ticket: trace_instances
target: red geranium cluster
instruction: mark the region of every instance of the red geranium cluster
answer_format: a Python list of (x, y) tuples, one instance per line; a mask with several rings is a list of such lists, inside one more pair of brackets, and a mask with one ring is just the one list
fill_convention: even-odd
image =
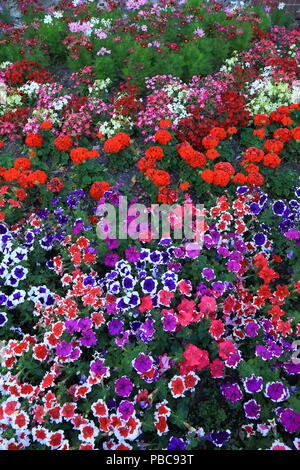
[(43, 142), (43, 138), (40, 134), (36, 133), (28, 133), (25, 139), (25, 144), (29, 147), (41, 147), (41, 146)]
[(61, 191), (64, 187), (64, 183), (62, 182), (60, 178), (56, 177), (53, 177), (47, 184), (47, 189), (53, 192), (57, 192)]
[(93, 149), (90, 151), (87, 149), (83, 147), (78, 147), (76, 148), (71, 150), (70, 153), (70, 157), (74, 164), (80, 164), (84, 161), (91, 158), (95, 158), (99, 156), (99, 152), (95, 149)]
[(190, 144), (182, 144), (184, 145), (180, 145), (177, 151), (178, 153), (191, 167), (196, 168), (201, 168), (205, 167), (206, 163), (206, 156), (202, 153), (195, 150), (193, 148)]
[(162, 187), (159, 187), (157, 200), (159, 203), (172, 205), (173, 204), (177, 201), (178, 197), (178, 190), (174, 190), (165, 186), (160, 186)]
[(97, 201), (97, 200), (101, 199), (105, 192), (109, 190), (110, 189), (110, 185), (108, 182), (104, 181), (97, 181), (93, 183), (90, 189), (90, 194), (93, 199)]
[(164, 157), (164, 152), (162, 148), (158, 146), (150, 146), (145, 152), (145, 156), (141, 158), (138, 162), (138, 167), (141, 172), (142, 170), (142, 172), (157, 166), (157, 160), (158, 160)]
[(171, 183), (171, 178), (169, 173), (163, 170), (149, 169), (147, 169), (145, 173), (146, 176), (150, 179), (151, 179), (155, 186), (167, 186)]
[[(7, 203), (11, 206), (16, 207), (21, 207), (20, 201), (24, 201), (27, 197), (26, 189), (31, 188), (39, 184), (45, 184), (48, 177), (44, 171), (38, 170), (34, 171), (30, 170), (31, 166), (31, 160), (21, 157), (15, 160), (13, 167), (8, 169), (6, 168), (0, 167), (0, 182), (1, 190), (0, 194), (9, 194), (14, 196), (7, 199)], [(5, 200), (0, 198), (0, 207), (5, 206)], [(5, 219), (5, 213), (0, 211), (0, 220)]]
[(61, 135), (54, 140), (54, 144), (57, 149), (63, 151), (68, 151), (72, 145), (72, 140), (69, 136), (65, 136)]
[[(215, 102), (216, 109), (214, 114), (218, 117), (218, 121), (209, 116), (204, 115), (202, 109), (198, 109), (197, 103), (188, 107), (189, 116), (180, 120), (178, 126), (177, 137), (181, 140), (189, 142), (200, 150), (202, 150), (203, 142), (203, 137), (206, 137), (210, 133), (213, 128), (240, 128), (248, 125), (250, 117), (250, 113), (246, 109), (246, 100), (238, 91), (232, 90), (221, 93), (220, 98), (216, 104)], [(210, 148), (206, 146), (205, 149)]]
[(130, 136), (124, 132), (120, 132), (111, 138), (107, 139), (105, 143), (104, 144), (104, 148), (105, 152), (110, 153), (117, 153), (123, 150), (130, 145)]

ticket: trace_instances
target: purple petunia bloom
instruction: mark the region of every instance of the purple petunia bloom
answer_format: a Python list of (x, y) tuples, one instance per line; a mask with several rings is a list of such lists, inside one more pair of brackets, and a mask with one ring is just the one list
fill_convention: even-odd
[(14, 268), (12, 272), (12, 275), (19, 280), (25, 278), (28, 271), (29, 270), (25, 269), (21, 266), (18, 266)]
[(241, 356), (240, 352), (235, 352), (237, 353), (232, 352), (229, 357), (226, 361), (226, 366), (229, 367), (236, 368), (239, 363), (241, 360)]
[(168, 444), (167, 450), (175, 450), (179, 451), (181, 450), (185, 450), (186, 445), (184, 441), (182, 439), (178, 438), (172, 436)]
[(141, 353), (137, 358), (133, 360), (133, 366), (139, 374), (140, 373), (145, 373), (151, 370), (151, 369), (153, 365), (153, 361), (151, 357), (152, 356), (148, 356)]
[(260, 415), (261, 406), (255, 401), (257, 400), (252, 399), (245, 403), (244, 406), (245, 414), (246, 418), (251, 419), (259, 419)]
[(133, 289), (134, 285), (134, 282), (132, 277), (128, 276), (124, 278), (122, 282), (124, 288), (128, 290)]
[(69, 357), (69, 359), (73, 361), (77, 360), (80, 356), (81, 354), (81, 350), (78, 348), (74, 348), (71, 353)]
[(6, 325), (7, 320), (8, 322), (7, 316), (5, 312), (0, 312), (0, 327), (4, 326), (5, 323)]
[(7, 301), (7, 296), (5, 294), (1, 293), (0, 294), (0, 305), (5, 305)]
[(125, 250), (126, 259), (131, 262), (132, 262), (136, 263), (140, 258), (140, 253), (135, 246), (134, 247), (130, 247)]
[(61, 343), (56, 346), (56, 353), (58, 356), (62, 356), (65, 357), (70, 355), (72, 351), (72, 345), (67, 343), (66, 341), (62, 341)]
[(291, 229), (284, 233), (284, 235), (285, 237), (291, 240), (296, 240), (300, 239), (300, 231), (299, 231), (295, 229)]
[(261, 391), (263, 387), (263, 378), (261, 377), (257, 377), (253, 374), (252, 376), (243, 380), (243, 384), (245, 389), (247, 393), (256, 393)]
[(127, 400), (123, 400), (118, 407), (118, 411), (122, 419), (126, 420), (127, 421), (134, 413), (134, 408), (133, 404), (129, 401)]
[(0, 235), (2, 235), (8, 232), (8, 228), (5, 224), (1, 223), (0, 226)]
[(129, 331), (126, 331), (122, 333), (121, 337), (116, 338), (115, 340), (115, 344), (120, 347), (124, 347), (125, 344), (129, 344)]
[(249, 207), (250, 211), (254, 214), (259, 214), (261, 211), (261, 207), (256, 203), (251, 203)]
[(207, 281), (211, 281), (212, 280), (216, 278), (214, 277), (216, 277), (213, 269), (208, 268), (204, 268), (202, 271), (202, 275)]
[(260, 357), (264, 360), (268, 360), (272, 359), (273, 355), (272, 352), (267, 349), (268, 348), (262, 345), (256, 345), (256, 350), (255, 354)]
[(240, 264), (234, 260), (229, 260), (231, 261), (228, 261), (227, 265), (226, 265), (229, 271), (238, 272), (240, 269)]
[(83, 282), (84, 286), (89, 286), (87, 285), (94, 286), (96, 282), (95, 278), (91, 276), (88, 276), (84, 278)]
[(229, 249), (223, 246), (222, 246), (220, 247), (219, 247), (217, 251), (218, 253), (219, 254), (224, 257), (228, 257), (230, 255), (230, 251), (228, 250)]
[(245, 332), (246, 336), (250, 337), (254, 337), (257, 336), (259, 328), (259, 326), (256, 322), (252, 321), (254, 322), (249, 322), (245, 327)]
[(201, 252), (201, 248), (198, 243), (186, 243), (185, 248), (187, 257), (192, 259), (197, 258), (200, 252)]
[(267, 383), (265, 392), (265, 396), (270, 399), (274, 402), (280, 402), (285, 400), (289, 398), (289, 391), (287, 387), (281, 382), (273, 382), (271, 383)]
[(202, 282), (197, 286), (197, 290), (196, 295), (199, 297), (201, 297), (205, 295), (211, 295), (211, 289), (210, 289)]
[(283, 425), (286, 431), (290, 433), (294, 433), (300, 430), (300, 414), (295, 412), (295, 411), (290, 408), (286, 408), (280, 415), (280, 421)]
[(213, 282), (211, 286), (213, 290), (219, 294), (220, 295), (222, 295), (225, 290), (225, 285), (224, 283), (220, 281), (215, 281), (217, 282)]
[(236, 194), (243, 194), (248, 192), (249, 190), (250, 189), (246, 186), (241, 186), (239, 187), (238, 187), (236, 192), (238, 193)]
[(221, 432), (215, 431), (211, 431), (208, 436), (208, 440), (218, 447), (221, 447), (229, 441), (231, 434), (232, 433), (228, 430), (224, 431), (219, 431)]
[(166, 314), (168, 315), (165, 315), (162, 321), (163, 325), (163, 329), (166, 331), (172, 332), (175, 331), (177, 322), (175, 316), (171, 314)]
[(144, 322), (144, 323), (141, 327), (142, 332), (141, 339), (146, 342), (149, 342), (153, 337), (155, 333), (154, 323), (153, 320), (149, 319)]
[(286, 207), (285, 203), (281, 200), (277, 200), (273, 205), (273, 211), (275, 215), (282, 215), (284, 212), (286, 208)]
[(82, 220), (77, 220), (74, 225), (72, 232), (73, 235), (77, 235), (78, 234), (82, 231), (83, 227), (83, 225), (84, 225)]
[(142, 285), (142, 289), (144, 293), (151, 293), (156, 292), (157, 282), (153, 279), (149, 277), (148, 277), (143, 281)]
[(300, 373), (300, 361), (297, 357), (297, 359), (292, 359), (290, 363), (284, 364), (284, 367), (288, 375), (296, 375)]
[(164, 283), (163, 282), (165, 288), (170, 291), (175, 291), (177, 286), (176, 282), (172, 279), (169, 278), (165, 280)]
[(283, 348), (274, 341), (273, 341), (270, 339), (268, 339), (267, 342), (269, 351), (276, 357), (280, 357), (283, 353), (284, 352)]
[(118, 247), (118, 239), (112, 239), (108, 238), (105, 240), (107, 245), (110, 250), (117, 249)]
[(103, 360), (96, 360), (98, 361), (93, 361), (91, 364), (90, 369), (93, 374), (99, 377), (107, 373), (107, 369), (108, 368), (103, 366), (104, 362)]
[(254, 239), (254, 243), (259, 246), (261, 246), (265, 244), (267, 240), (266, 236), (262, 233), (260, 232), (256, 234), (255, 233)]
[(104, 264), (107, 266), (114, 267), (117, 262), (119, 258), (118, 254), (114, 253), (109, 253), (109, 254), (105, 256), (104, 260)]
[(117, 313), (118, 310), (117, 307), (116, 303), (111, 303), (113, 304), (106, 304), (106, 306), (105, 307), (108, 314), (113, 314)]
[(115, 381), (115, 391), (117, 395), (124, 397), (128, 397), (131, 393), (133, 389), (133, 385), (130, 379), (125, 376), (123, 376)]
[(114, 318), (108, 323), (108, 330), (110, 335), (117, 335), (122, 333), (124, 324), (123, 323), (121, 320)]
[(230, 261), (234, 261), (241, 262), (243, 258), (240, 252), (239, 251), (235, 251), (235, 252), (230, 253), (229, 257)]
[(225, 383), (227, 384), (221, 384), (221, 390), (223, 395), (226, 399), (232, 401), (230, 402), (235, 403), (242, 399), (243, 395), (243, 394), (238, 384)]
[(80, 337), (80, 342), (83, 346), (90, 347), (96, 344), (97, 343), (97, 339), (95, 334), (93, 331), (89, 330), (90, 331), (84, 331), (81, 338)]
[(156, 264), (160, 262), (161, 260), (161, 253), (158, 251), (156, 251), (152, 253), (149, 256), (149, 261)]
[(131, 306), (135, 307), (140, 304), (140, 298), (137, 292), (133, 292), (130, 297), (128, 301), (128, 302)]
[(79, 329), (83, 331), (89, 330), (92, 326), (92, 320), (89, 318), (81, 318), (80, 320), (79, 318), (78, 325)]

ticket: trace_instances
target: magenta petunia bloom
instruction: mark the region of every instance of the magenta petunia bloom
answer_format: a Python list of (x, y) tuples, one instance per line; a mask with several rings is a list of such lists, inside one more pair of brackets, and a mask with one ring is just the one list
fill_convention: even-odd
[(271, 382), (273, 383), (268, 383), (266, 386), (265, 396), (270, 399), (274, 402), (280, 402), (285, 400), (289, 398), (290, 394), (288, 388), (281, 382)]
[(259, 326), (256, 322), (252, 321), (254, 322), (249, 322), (245, 327), (245, 332), (246, 336), (250, 337), (254, 337), (257, 336), (259, 328)]
[(251, 377), (244, 379), (243, 383), (245, 388), (246, 392), (252, 394), (252, 393), (256, 393), (261, 391), (263, 387), (263, 378), (261, 377), (257, 377), (253, 374)]
[(295, 412), (295, 411), (290, 408), (288, 408), (282, 412), (280, 416), (280, 421), (283, 425), (286, 431), (290, 433), (294, 433), (300, 430), (300, 414)]
[(133, 385), (130, 379), (125, 376), (122, 376), (122, 377), (115, 381), (115, 391), (117, 395), (124, 397), (128, 397), (131, 393), (133, 389)]
[(300, 239), (300, 232), (298, 230), (294, 229), (292, 229), (288, 230), (288, 231), (284, 233), (285, 237), (291, 240), (296, 240)]
[(240, 264), (234, 260), (232, 260), (227, 262), (227, 267), (229, 271), (238, 272), (240, 269)]
[(56, 346), (56, 354), (59, 356), (66, 357), (70, 355), (72, 351), (72, 345), (67, 343), (66, 341), (62, 341), (61, 343)]
[(119, 258), (118, 254), (114, 253), (109, 253), (109, 254), (105, 256), (104, 263), (107, 266), (114, 267), (117, 262)]
[(140, 252), (138, 252), (136, 247), (134, 246), (132, 247), (130, 247), (125, 250), (126, 259), (131, 262), (137, 263), (135, 262), (139, 261), (140, 256)]
[(170, 331), (171, 332), (175, 331), (177, 322), (175, 316), (171, 314), (166, 314), (168, 315), (165, 315), (162, 321), (163, 325), (163, 329), (166, 331)]
[(221, 386), (221, 390), (223, 395), (226, 399), (231, 401), (232, 403), (236, 403), (241, 399), (243, 398), (243, 394), (238, 384), (235, 384), (227, 383), (222, 385)]
[(260, 415), (261, 406), (255, 401), (257, 400), (252, 399), (245, 403), (244, 406), (245, 414), (246, 418), (251, 419), (259, 419)]
[(212, 280), (216, 278), (214, 277), (216, 277), (213, 269), (208, 268), (204, 268), (202, 271), (202, 275), (207, 281), (211, 281)]
[(137, 371), (139, 373), (145, 373), (149, 371), (152, 367), (153, 363), (152, 359), (150, 357), (143, 354), (140, 354), (133, 362), (133, 366)]
[(122, 418), (122, 419), (127, 420), (134, 414), (134, 408), (133, 404), (129, 401), (127, 400), (123, 400), (120, 404), (118, 408), (118, 412), (119, 412)]
[(91, 363), (90, 369), (93, 374), (99, 377), (103, 375), (107, 372), (107, 368), (103, 366), (104, 362), (103, 360), (99, 360)]

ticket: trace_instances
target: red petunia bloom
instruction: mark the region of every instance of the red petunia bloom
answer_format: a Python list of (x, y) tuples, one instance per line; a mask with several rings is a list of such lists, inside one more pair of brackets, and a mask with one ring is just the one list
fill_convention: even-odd
[(188, 366), (191, 367), (196, 370), (200, 370), (207, 366), (208, 366), (209, 362), (208, 352), (204, 350), (199, 349), (197, 346), (190, 344), (183, 354), (183, 356)]
[(178, 376), (176, 376), (170, 381), (169, 386), (173, 397), (176, 398), (184, 396), (185, 388), (184, 382), (182, 377)]

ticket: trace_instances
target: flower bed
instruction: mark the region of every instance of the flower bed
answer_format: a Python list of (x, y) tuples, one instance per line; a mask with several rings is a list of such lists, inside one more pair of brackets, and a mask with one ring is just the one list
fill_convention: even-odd
[[(23, 5), (23, 26), (14, 26), (4, 11), (0, 16), (0, 247), (0, 449), (58, 450), (249, 450), (300, 449), (299, 353), (300, 315), (298, 311), (300, 288), (300, 193), (298, 153), (300, 136), (299, 31), (279, 2), (266, 2), (266, 6), (229, 7), (216, 2), (149, 3), (144, 1), (127, 1), (124, 9), (109, 1), (105, 9), (93, 1), (62, 2), (46, 11)], [(187, 213), (195, 216), (191, 226), (196, 242), (192, 244), (185, 227)], [(119, 234), (107, 214), (108, 208), (118, 214)], [(151, 222), (158, 204), (162, 210), (156, 225)], [(136, 223), (143, 210), (148, 217)], [(156, 237), (159, 224), (164, 228)]]

